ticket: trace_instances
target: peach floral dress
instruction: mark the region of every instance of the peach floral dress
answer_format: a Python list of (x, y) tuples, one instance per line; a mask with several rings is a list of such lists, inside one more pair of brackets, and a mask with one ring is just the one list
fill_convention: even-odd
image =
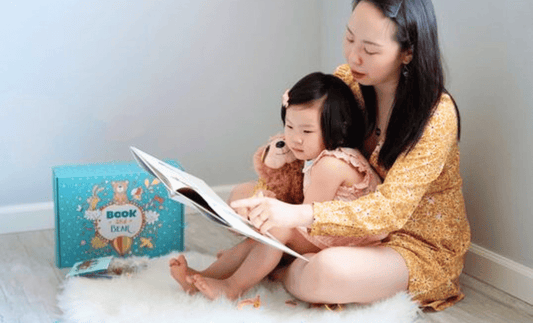
[[(359, 183), (350, 186), (343, 184), (338, 188), (333, 200), (340, 201), (351, 201), (376, 190), (377, 185), (381, 183), (379, 176), (373, 169), (363, 155), (358, 150), (350, 148), (339, 148), (335, 150), (325, 150), (320, 153), (318, 157), (306, 164), (303, 170), (304, 177), (303, 180), (303, 187), (304, 197), (311, 183), (311, 172), (315, 164), (322, 158), (326, 156), (334, 157), (343, 161), (350, 165), (356, 170), (363, 175), (363, 180)], [(322, 249), (335, 246), (365, 246), (377, 244), (376, 240), (380, 240), (387, 235), (375, 239), (372, 237), (352, 237), (348, 236), (318, 235), (310, 235), (307, 228), (303, 227), (298, 230), (305, 238), (316, 246)], [(366, 243), (370, 240), (375, 243)]]
[[(314, 214), (314, 222), (310, 231), (312, 235), (328, 235), (358, 237), (388, 233), (388, 237), (381, 244), (394, 249), (403, 257), (409, 270), (409, 284), (408, 289), (412, 297), (422, 306), (440, 310), (447, 308), (464, 298), (458, 281), (464, 265), (464, 257), (469, 247), (471, 238), (462, 191), (462, 181), (459, 170), (459, 150), (457, 136), (457, 116), (452, 99), (444, 93), (431, 116), (421, 137), (410, 153), (400, 155), (390, 169), (386, 170), (376, 162), (383, 142), (379, 142), (369, 159), (371, 165), (383, 179), (383, 183), (377, 186), (376, 191), (350, 202), (333, 201), (313, 204)], [(357, 96), (361, 98), (359, 85), (354, 81), (348, 65), (341, 65), (334, 74), (344, 80), (352, 89)]]

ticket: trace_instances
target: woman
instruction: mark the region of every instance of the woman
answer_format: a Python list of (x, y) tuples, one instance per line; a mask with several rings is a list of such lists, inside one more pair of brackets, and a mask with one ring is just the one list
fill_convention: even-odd
[(262, 232), (274, 227), (308, 227), (311, 234), (362, 237), (372, 235), (389, 234), (378, 247), (333, 247), (308, 256), (310, 263), (295, 260), (284, 273), (283, 281), (288, 291), (302, 300), (317, 303), (370, 303), (406, 290), (422, 306), (441, 310), (464, 298), (458, 282), (464, 263), (464, 256), (470, 244), (470, 230), (466, 215), (461, 187), (462, 183), (459, 171), (459, 114), (453, 99), (445, 90), (437, 34), (437, 26), (431, 0), (357, 0), (353, 4), (353, 11), (347, 25), (344, 47), (347, 64), (339, 67), (335, 74), (346, 82), (365, 104), (370, 129), (365, 142), (365, 149), (370, 162), (384, 181), (375, 192), (351, 202), (326, 202), (309, 205), (291, 205), (269, 198), (252, 198), (233, 202), (231, 206), (239, 210), (250, 209), (246, 215)]

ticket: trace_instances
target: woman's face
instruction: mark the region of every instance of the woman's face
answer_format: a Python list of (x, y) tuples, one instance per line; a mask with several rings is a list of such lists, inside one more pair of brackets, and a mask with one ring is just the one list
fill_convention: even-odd
[(396, 86), (399, 80), (402, 65), (410, 62), (412, 55), (406, 51), (402, 52), (399, 43), (394, 39), (396, 30), (396, 27), (393, 21), (385, 16), (378, 8), (366, 1), (362, 1), (357, 5), (348, 22), (344, 43), (344, 51), (346, 60), (351, 69), (354, 79), (359, 83), (365, 85), (379, 86), (388, 84)]

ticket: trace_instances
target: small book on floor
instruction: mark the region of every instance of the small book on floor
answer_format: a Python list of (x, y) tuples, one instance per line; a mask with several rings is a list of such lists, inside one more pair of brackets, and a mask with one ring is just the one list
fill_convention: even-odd
[(308, 259), (284, 245), (269, 233), (263, 235), (248, 221), (244, 219), (239, 215), (221, 198), (202, 180), (154, 157), (134, 147), (130, 147), (133, 155), (141, 167), (158, 179), (165, 185), (169, 192), (172, 199), (176, 201), (193, 207), (210, 220), (217, 224), (287, 253), (298, 258), (308, 261)]
[(108, 271), (111, 261), (113, 257), (111, 255), (106, 257), (96, 258), (83, 261), (75, 263), (67, 275), (67, 277), (77, 277), (104, 278), (110, 278)]

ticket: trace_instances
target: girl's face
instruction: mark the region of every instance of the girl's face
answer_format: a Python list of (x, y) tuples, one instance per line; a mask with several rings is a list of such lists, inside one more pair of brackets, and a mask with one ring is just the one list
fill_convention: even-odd
[(388, 84), (396, 86), (399, 80), (402, 65), (410, 62), (412, 58), (410, 51), (402, 51), (398, 42), (394, 40), (396, 29), (394, 22), (385, 16), (378, 8), (366, 1), (362, 1), (355, 8), (348, 22), (344, 43), (344, 52), (346, 60), (351, 69), (354, 79), (359, 83), (365, 85), (379, 86)]
[(294, 154), (297, 159), (302, 160), (310, 160), (316, 158), (325, 148), (320, 122), (323, 99), (313, 101), (309, 103), (298, 105), (290, 105), (287, 109), (285, 119), (285, 124), (284, 133), (286, 142), (288, 146)]

